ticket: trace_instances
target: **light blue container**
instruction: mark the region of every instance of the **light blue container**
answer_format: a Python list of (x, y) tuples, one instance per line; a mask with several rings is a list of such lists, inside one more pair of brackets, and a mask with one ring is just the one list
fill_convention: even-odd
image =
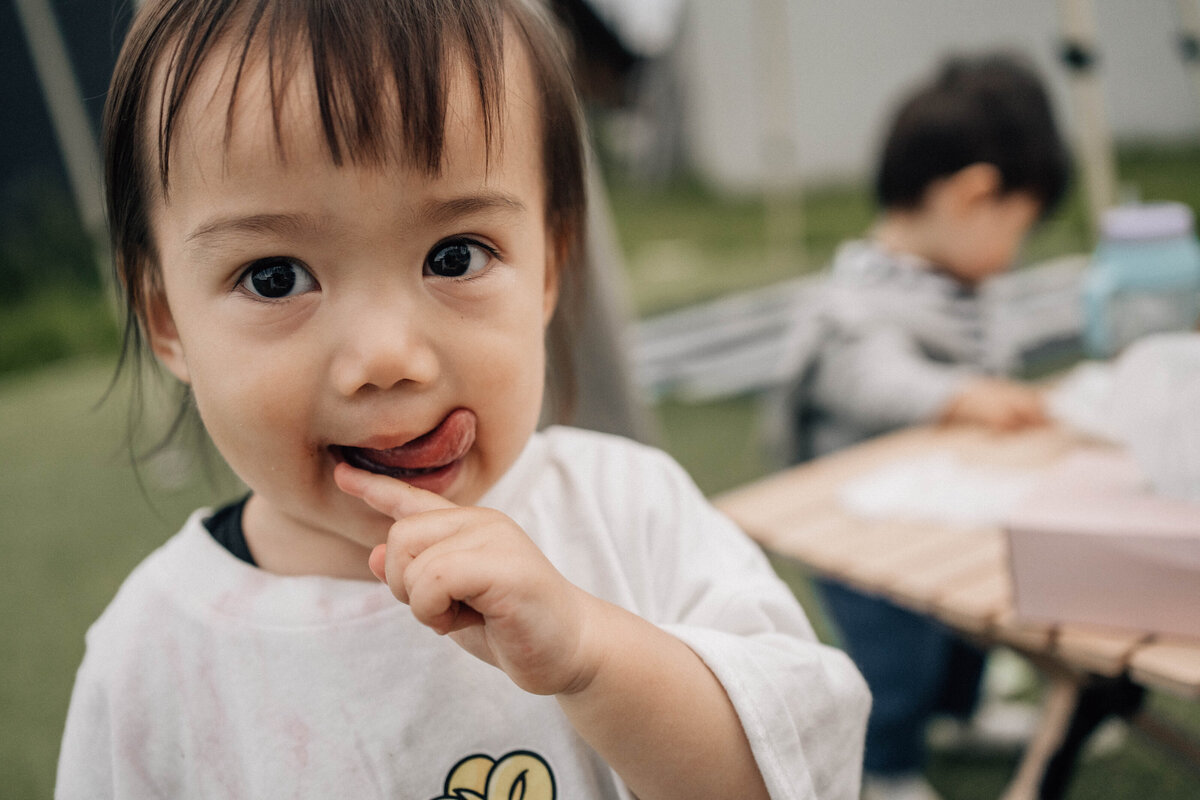
[(1084, 323), (1084, 342), (1089, 356), (1104, 358), (1113, 356), (1134, 340), (1150, 333), (1194, 329), (1200, 316), (1200, 246), (1194, 230), (1194, 215), (1189, 207), (1180, 203), (1159, 203), (1116, 207), (1106, 212), (1102, 219), (1101, 239), (1092, 257), (1083, 285)]

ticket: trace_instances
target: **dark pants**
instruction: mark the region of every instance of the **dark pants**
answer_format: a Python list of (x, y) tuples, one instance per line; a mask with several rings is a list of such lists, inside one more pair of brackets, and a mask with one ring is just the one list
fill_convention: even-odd
[(940, 624), (880, 598), (866, 595), (833, 581), (816, 581), (825, 607), (840, 633), (845, 650), (862, 673), (874, 697), (867, 730), (864, 771), (879, 774), (892, 774), (922, 770), (925, 759), (925, 726), (932, 714), (945, 713), (965, 718), (971, 714), (977, 704), (985, 655)]

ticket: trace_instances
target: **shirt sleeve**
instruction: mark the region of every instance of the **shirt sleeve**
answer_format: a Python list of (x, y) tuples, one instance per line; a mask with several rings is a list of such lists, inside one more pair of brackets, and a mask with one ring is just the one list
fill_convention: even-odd
[(59, 800), (72, 800), (76, 798), (112, 798), (115, 791), (112, 763), (111, 719), (108, 698), (96, 674), (94, 656), (86, 656), (77, 674), (72, 694), (58, 761), (55, 796)]
[(790, 589), (778, 578), (760, 549), (726, 517), (711, 506), (673, 460), (665, 470), (667, 486), (658, 487), (657, 520), (651, 527), (651, 552), (667, 595), (660, 624), (696, 652), (723, 685), (738, 713), (771, 798), (855, 800), (858, 796), (869, 694), (859, 673), (845, 654), (818, 642), (812, 628)]
[(880, 325), (851, 332), (842, 332), (829, 336), (824, 345), (812, 382), (812, 401), (816, 407), (853, 422), (860, 429), (877, 432), (934, 421), (964, 383), (983, 371), (965, 365), (940, 362), (930, 359), (910, 336), (897, 326)]

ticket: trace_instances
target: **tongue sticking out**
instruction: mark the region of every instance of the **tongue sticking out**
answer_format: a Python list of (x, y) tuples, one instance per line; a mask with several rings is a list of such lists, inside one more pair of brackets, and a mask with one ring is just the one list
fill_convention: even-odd
[(346, 461), (352, 465), (370, 471), (399, 477), (435, 470), (446, 466), (463, 457), (474, 443), (476, 432), (476, 416), (471, 410), (460, 408), (450, 413), (436, 428), (420, 437), (400, 446), (384, 450), (350, 447), (341, 448)]

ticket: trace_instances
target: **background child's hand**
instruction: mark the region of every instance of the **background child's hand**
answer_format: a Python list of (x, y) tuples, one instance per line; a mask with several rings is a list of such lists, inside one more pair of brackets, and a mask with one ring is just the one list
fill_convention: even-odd
[(586, 620), (595, 598), (567, 581), (514, 521), (493, 509), (459, 506), (434, 493), (341, 464), (334, 473), (340, 488), (394, 519), (386, 544), (374, 548), (368, 564), (399, 600), (409, 605), (416, 619), (440, 634), (450, 634), (463, 649), (504, 671), (521, 689), (538, 694), (556, 694), (585, 686), (594, 668), (583, 645)]
[(952, 398), (944, 410), (939, 421), (953, 424), (977, 424), (1000, 430), (1013, 430), (1046, 424), (1048, 420), (1042, 393), (1030, 386), (1014, 381), (992, 378), (979, 378), (966, 384), (961, 391)]

